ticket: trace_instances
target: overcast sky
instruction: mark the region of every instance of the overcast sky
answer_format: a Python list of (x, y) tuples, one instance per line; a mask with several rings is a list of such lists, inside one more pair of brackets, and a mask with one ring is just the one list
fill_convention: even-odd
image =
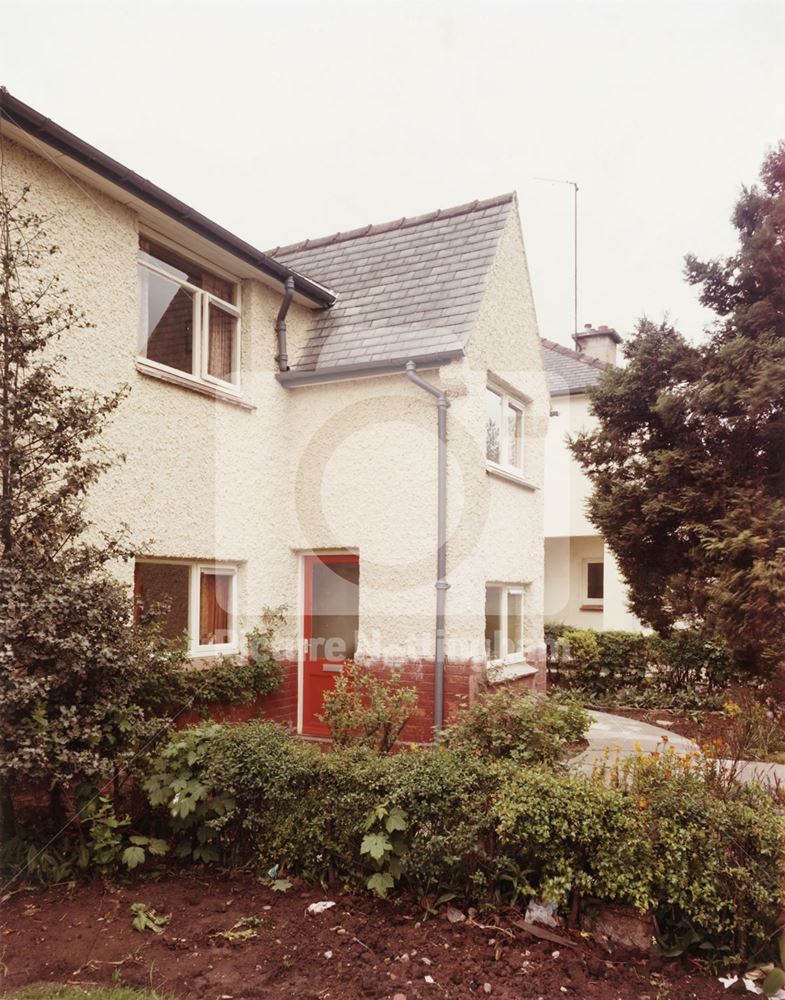
[(643, 312), (657, 320), (666, 313), (689, 336), (697, 336), (709, 318), (681, 277), (684, 253), (712, 256), (734, 249), (730, 212), (741, 185), (755, 181), (763, 154), (785, 134), (785, 2), (779, 0), (540, 2), (489, 0), (405, 3), (267, 2), (263, 0), (97, 0), (0, 0), (0, 79), (15, 96), (261, 248), (518, 190), (541, 334), (569, 344), (573, 321), (572, 188), (536, 178), (575, 180), (579, 191), (579, 323), (609, 323), (625, 334)]

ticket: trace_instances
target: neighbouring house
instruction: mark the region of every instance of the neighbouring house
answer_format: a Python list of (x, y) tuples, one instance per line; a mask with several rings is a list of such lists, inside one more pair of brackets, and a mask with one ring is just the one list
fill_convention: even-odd
[(125, 383), (131, 388), (106, 436), (108, 445), (127, 457), (93, 489), (88, 502), (98, 529), (126, 523), (140, 551), (135, 564), (117, 569), (143, 603), (165, 601), (169, 634), (186, 634), (194, 663), (244, 651), (244, 637), (266, 607), (287, 606), (286, 621), (277, 639), (286, 679), (261, 708), (305, 735), (322, 736), (321, 700), (348, 658), (384, 671), (396, 668), (419, 690), (421, 714), (403, 735), (423, 739), (488, 679), (543, 687), (543, 468), (548, 398), (516, 199), (505, 196), (261, 252), (6, 93), (0, 92), (3, 167), (6, 189), (29, 185), (31, 204), (47, 218), (47, 231), (63, 252), (52, 262), (94, 326), (74, 331), (65, 345), (71, 383), (106, 393)]
[(621, 338), (613, 328), (587, 325), (575, 338), (576, 350), (542, 339), (542, 351), (551, 403), (551, 413), (546, 442), (545, 479), (545, 586), (544, 609), (546, 622), (562, 622), (575, 627), (602, 630), (614, 629), (640, 631), (643, 627), (627, 607), (627, 590), (613, 555), (595, 526), (587, 519), (586, 506), (592, 487), (567, 446), (567, 438), (597, 425), (591, 412), (588, 393), (607, 367), (616, 364), (616, 354)]

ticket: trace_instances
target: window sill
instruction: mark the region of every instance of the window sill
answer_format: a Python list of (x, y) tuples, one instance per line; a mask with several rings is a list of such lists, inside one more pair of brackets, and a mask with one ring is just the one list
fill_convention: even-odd
[(199, 394), (231, 404), (250, 411), (256, 410), (256, 406), (233, 392), (200, 381), (185, 374), (180, 374), (160, 368), (156, 365), (146, 363), (145, 359), (137, 358), (135, 363), (136, 369), (142, 375), (162, 381)]
[(579, 608), (580, 611), (585, 612), (603, 612), (603, 604), (582, 604)]
[(503, 479), (531, 492), (536, 492), (539, 488), (525, 479), (522, 475), (488, 461), (486, 464), (486, 470), (487, 474)]
[(221, 657), (229, 657), (239, 655), (240, 650), (238, 645), (230, 645), (232, 646), (213, 647), (215, 648), (205, 647), (197, 648), (190, 651), (186, 654), (188, 659), (193, 663), (200, 660), (214, 660)]
[(486, 668), (486, 676), (489, 683), (494, 684), (536, 675), (539, 670), (522, 659), (517, 660), (500, 660), (489, 662)]

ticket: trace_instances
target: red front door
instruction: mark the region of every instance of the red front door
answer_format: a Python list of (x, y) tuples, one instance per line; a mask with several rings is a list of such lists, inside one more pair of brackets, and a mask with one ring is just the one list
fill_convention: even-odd
[(329, 735), (328, 729), (317, 717), (322, 713), (324, 692), (332, 689), (345, 661), (354, 658), (357, 639), (359, 600), (359, 556), (347, 554), (308, 556), (304, 558), (303, 686), (302, 699), (303, 710), (302, 733), (312, 735)]

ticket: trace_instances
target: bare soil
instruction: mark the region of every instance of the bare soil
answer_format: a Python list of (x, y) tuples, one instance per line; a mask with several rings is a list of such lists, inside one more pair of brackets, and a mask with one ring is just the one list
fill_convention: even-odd
[(613, 708), (603, 710), (623, 717), (635, 719), (655, 726), (663, 721), (669, 723), (668, 730), (692, 740), (700, 746), (714, 745), (717, 740), (723, 742), (727, 739), (729, 720), (722, 712), (706, 711), (698, 713), (690, 713), (661, 709)]
[[(246, 875), (191, 870), (186, 874), (162, 876), (159, 880), (117, 885), (99, 882), (42, 889), (15, 887), (0, 907), (0, 995), (33, 983), (106, 984), (113, 982), (158, 989), (186, 1000), (264, 1000), (283, 997), (295, 1000), (362, 1000), (492, 997), (510, 1000), (565, 998), (608, 1000), (713, 1000), (727, 995), (716, 979), (689, 962), (659, 959), (608, 948), (575, 932), (558, 931), (572, 946), (546, 941), (515, 926), (522, 914), (509, 910), (499, 917), (468, 914), (466, 921), (450, 923), (444, 906), (433, 916), (415, 905), (295, 886), (286, 893), (275, 892)], [(160, 935), (132, 930), (130, 904), (141, 902), (172, 918)], [(219, 936), (250, 916), (259, 919), (249, 940), (230, 941)], [(308, 905), (326, 898), (337, 904), (318, 916), (307, 915)]]

